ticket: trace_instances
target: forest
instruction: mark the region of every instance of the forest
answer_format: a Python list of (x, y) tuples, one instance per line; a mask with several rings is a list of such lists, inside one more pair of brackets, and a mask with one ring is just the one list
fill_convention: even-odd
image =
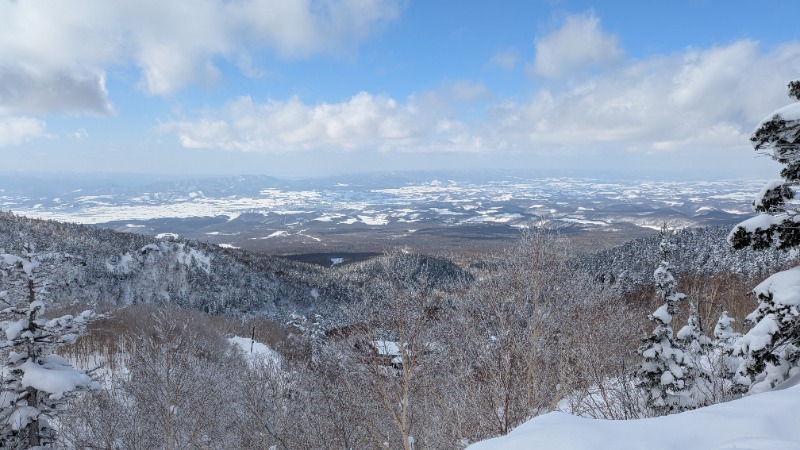
[[(325, 268), (195, 242), (118, 233), (96, 228), (1, 214), (2, 249), (22, 248), (19, 258), (40, 261), (33, 273), (35, 300), (48, 304), (42, 318), (87, 318), (73, 329), (47, 331), (74, 338), (50, 343), (51, 350), (88, 376), (42, 411), (41, 443), (78, 448), (457, 448), (506, 433), (538, 413), (559, 410), (586, 417), (629, 419), (666, 413), (650, 406), (636, 384), (642, 357), (637, 352), (654, 325), (647, 318), (662, 302), (648, 278), (660, 262), (659, 235), (591, 255), (580, 255), (565, 236), (541, 230), (527, 231), (509, 250), (464, 267), (444, 258), (394, 251), (368, 261)], [(729, 399), (736, 394), (726, 350), (753, 302), (745, 293), (765, 272), (787, 266), (790, 255), (776, 251), (731, 251), (721, 228), (667, 232), (680, 287), (690, 295), (675, 314), (677, 324), (695, 322), (708, 336), (695, 356), (709, 366), (691, 396), (692, 407)], [(3, 299), (22, 298), (28, 315), (28, 273), (6, 263)], [(714, 325), (725, 310), (737, 321), (721, 319), (725, 331), (712, 342)], [(5, 429), (7, 442), (22, 438), (12, 421)], [(688, 265), (690, 260), (703, 260), (702, 271)]]

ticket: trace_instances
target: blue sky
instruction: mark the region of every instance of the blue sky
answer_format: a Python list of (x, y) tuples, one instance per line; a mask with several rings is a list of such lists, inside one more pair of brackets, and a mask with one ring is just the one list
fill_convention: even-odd
[(0, 0), (0, 170), (198, 174), (258, 173), (287, 176), (407, 169), (527, 169), (557, 173), (572, 169), (588, 175), (616, 171), (654, 176), (764, 177), (777, 175), (776, 165), (753, 152), (746, 139), (759, 120), (787, 102), (785, 83), (800, 76), (800, 46), (794, 21), (800, 7), (795, 1), (624, 1), (256, 0), (169, 2), (150, 0), (102, 2), (66, 0)]

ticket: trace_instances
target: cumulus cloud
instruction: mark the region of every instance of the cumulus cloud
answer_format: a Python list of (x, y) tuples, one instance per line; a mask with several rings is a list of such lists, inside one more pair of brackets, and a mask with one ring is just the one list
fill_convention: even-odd
[[(570, 153), (614, 151), (645, 152), (692, 152), (700, 157), (704, 153), (748, 148), (747, 139), (754, 125), (773, 110), (789, 102), (784, 85), (800, 72), (800, 43), (787, 44), (766, 53), (754, 41), (741, 41), (728, 45), (664, 56), (619, 65), (587, 79), (583, 76), (534, 91), (528, 101), (493, 100), (484, 84), (464, 80), (443, 86), (441, 90), (399, 100), (363, 92), (344, 102), (309, 105), (296, 98), (258, 103), (247, 97), (232, 101), (223, 108), (169, 122), (161, 130), (175, 133), (184, 147), (263, 152), (291, 152), (317, 150), (424, 152), (497, 152)], [(484, 114), (461, 116), (455, 103), (476, 98), (489, 101)]]
[(188, 148), (211, 148), (250, 152), (283, 153), (314, 150), (374, 151), (444, 151), (455, 150), (453, 144), (465, 130), (457, 120), (446, 119), (434, 103), (412, 97), (401, 103), (389, 97), (361, 92), (345, 102), (308, 105), (296, 97), (283, 101), (272, 100), (262, 103), (255, 102), (249, 97), (242, 97), (230, 102), (218, 112), (208, 113), (197, 119), (178, 120), (166, 123), (160, 127), (162, 131), (176, 133), (182, 145)]
[[(402, 8), (401, 0), (204, 0), (193, 2), (166, 2), (155, 0), (124, 0), (105, 2), (76, 2), (68, 0), (51, 0), (44, 2), (28, 1), (0, 2), (0, 16), (4, 18), (0, 36), (0, 65), (6, 77), (23, 79), (22, 87), (29, 91), (43, 84), (50, 89), (52, 99), (37, 98), (35, 103), (53, 110), (87, 110), (94, 113), (110, 111), (102, 77), (103, 71), (113, 65), (133, 65), (141, 71), (141, 88), (152, 95), (170, 95), (187, 84), (206, 84), (214, 81), (220, 75), (214, 59), (226, 59), (235, 64), (251, 61), (250, 52), (268, 50), (289, 58), (300, 58), (318, 54), (340, 54), (352, 50), (383, 24), (396, 18)], [(12, 110), (21, 108), (16, 103), (33, 93), (23, 92), (16, 95), (11, 104), (0, 95), (0, 107)], [(70, 79), (82, 88), (70, 94)], [(254, 68), (245, 64), (241, 69), (252, 74)], [(52, 100), (60, 94), (64, 99), (61, 104)]]
[(104, 74), (87, 71), (37, 71), (17, 66), (4, 67), (0, 65), (0, 115), (13, 115), (45, 113), (51, 111), (76, 112), (87, 112), (99, 115), (107, 115), (112, 113), (113, 109), (107, 97)]
[(13, 117), (9, 118), (0, 118), (0, 148), (14, 145), (18, 145), (32, 138), (45, 136), (45, 123), (37, 119), (26, 117)]
[(752, 127), (763, 117), (779, 106), (788, 103), (785, 86), (800, 69), (800, 43), (788, 44), (766, 54), (760, 53), (756, 41), (740, 41), (729, 45), (636, 62), (560, 91), (543, 90), (530, 102), (519, 105), (513, 112), (515, 126), (527, 130), (530, 142), (564, 146), (598, 145), (606, 143), (631, 150), (698, 149), (745, 146)]
[(535, 44), (536, 54), (534, 62), (528, 67), (531, 72), (537, 75), (549, 78), (559, 77), (572, 74), (593, 67), (604, 66), (619, 60), (623, 57), (624, 53), (619, 44), (619, 39), (614, 35), (605, 33), (600, 26), (600, 19), (592, 13), (567, 16), (561, 28), (552, 33), (537, 39)]

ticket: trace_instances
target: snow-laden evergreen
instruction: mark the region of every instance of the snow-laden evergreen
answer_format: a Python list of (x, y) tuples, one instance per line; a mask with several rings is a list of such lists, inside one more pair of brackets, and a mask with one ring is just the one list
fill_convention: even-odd
[(690, 379), (686, 380), (688, 397), (687, 407), (695, 408), (709, 404), (712, 400), (709, 393), (713, 391), (711, 387), (712, 371), (710, 360), (712, 354), (713, 342), (705, 333), (698, 312), (696, 303), (691, 300), (687, 325), (681, 328), (676, 335), (677, 340), (684, 352), (687, 363), (690, 368), (688, 373)]
[(690, 302), (688, 319), (688, 323), (678, 331), (676, 337), (681, 342), (683, 347), (688, 354), (697, 355), (698, 358), (708, 353), (713, 344), (710, 338), (704, 332), (695, 302)]
[[(771, 181), (759, 192), (752, 204), (758, 215), (739, 224), (731, 231), (728, 240), (735, 249), (749, 247), (756, 249), (776, 248), (783, 250), (794, 249), (800, 246), (800, 205), (795, 200), (797, 187), (800, 182), (800, 102), (796, 102), (778, 110), (766, 118), (757, 126), (750, 139), (756, 151), (782, 164), (781, 180)], [(751, 292), (758, 302), (758, 307), (746, 318), (754, 327), (736, 342), (735, 353), (743, 357), (737, 372), (737, 382), (745, 386), (749, 386), (750, 392), (761, 392), (772, 388), (800, 370), (800, 267), (773, 274)], [(800, 80), (794, 80), (788, 86), (790, 97), (800, 100)]]
[(72, 367), (67, 360), (53, 353), (60, 346), (73, 343), (95, 314), (88, 310), (77, 316), (67, 315), (49, 320), (44, 318), (46, 304), (50, 303), (47, 294), (47, 273), (60, 263), (64, 256), (57, 254), (37, 254), (29, 244), (22, 256), (0, 253), (0, 306), (0, 374), (2, 378), (2, 389), (0, 393), (0, 440), (5, 448), (27, 448), (52, 443), (56, 433), (52, 426), (53, 419), (66, 404), (65, 395), (78, 390), (90, 388), (94, 383), (87, 374)]
[(800, 372), (800, 266), (774, 274), (764, 281), (752, 291), (759, 303), (757, 309), (747, 316), (747, 321), (755, 325), (750, 330), (735, 343), (735, 353), (744, 357), (737, 371), (737, 382), (750, 387), (750, 392), (761, 392), (771, 389), (790, 377)]
[[(771, 249), (757, 251), (749, 248), (737, 250), (732, 249), (727, 241), (730, 230), (729, 225), (716, 227), (684, 229), (676, 231), (669, 240), (675, 245), (670, 257), (670, 261), (679, 273), (698, 273), (708, 275), (724, 273), (734, 273), (746, 276), (758, 275), (763, 276), (786, 265), (793, 258), (785, 252)], [(576, 265), (599, 280), (619, 286), (625, 290), (652, 283), (652, 270), (660, 261), (659, 247), (660, 237), (657, 233), (650, 237), (635, 239), (616, 247), (605, 249), (578, 259)]]
[(714, 340), (716, 346), (727, 347), (731, 347), (733, 344), (742, 335), (733, 329), (732, 325), (736, 320), (729, 316), (728, 311), (722, 311), (714, 329)]
[(679, 343), (673, 337), (673, 330), (671, 323), (677, 311), (677, 303), (685, 299), (686, 295), (677, 291), (677, 283), (672, 273), (672, 267), (668, 260), (671, 246), (666, 228), (663, 227), (660, 248), (662, 260), (654, 274), (657, 293), (663, 304), (650, 316), (650, 320), (655, 323), (655, 329), (638, 350), (643, 359), (639, 372), (640, 385), (645, 391), (645, 400), (648, 407), (657, 415), (672, 413), (692, 407), (691, 389), (694, 373), (694, 367)]
[(729, 316), (727, 311), (723, 311), (720, 316), (714, 329), (714, 339), (713, 344), (715, 348), (723, 358), (722, 377), (723, 378), (732, 380), (739, 364), (739, 358), (734, 355), (734, 351), (736, 343), (742, 335), (734, 330), (732, 325), (736, 320)]

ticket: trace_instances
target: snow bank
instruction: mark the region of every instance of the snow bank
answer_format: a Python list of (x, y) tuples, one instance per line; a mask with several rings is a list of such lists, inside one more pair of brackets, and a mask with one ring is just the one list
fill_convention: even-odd
[(236, 336), (228, 339), (229, 343), (240, 348), (243, 354), (252, 361), (266, 361), (275, 365), (276, 366), (280, 366), (281, 362), (281, 356), (275, 351), (264, 344), (249, 338)]
[(400, 355), (400, 346), (397, 342), (384, 340), (376, 340), (371, 342), (374, 349), (375, 348), (379, 355), (384, 356), (393, 356)]
[(542, 449), (577, 450), (602, 449), (629, 450), (636, 449), (667, 450), (751, 449), (756, 450), (800, 450), (800, 433), (797, 426), (797, 412), (800, 407), (800, 385), (785, 390), (768, 392), (725, 403), (664, 417), (638, 420), (618, 421), (581, 418), (558, 412), (551, 413), (532, 419), (505, 436), (473, 444), (467, 450), (519, 450)]

